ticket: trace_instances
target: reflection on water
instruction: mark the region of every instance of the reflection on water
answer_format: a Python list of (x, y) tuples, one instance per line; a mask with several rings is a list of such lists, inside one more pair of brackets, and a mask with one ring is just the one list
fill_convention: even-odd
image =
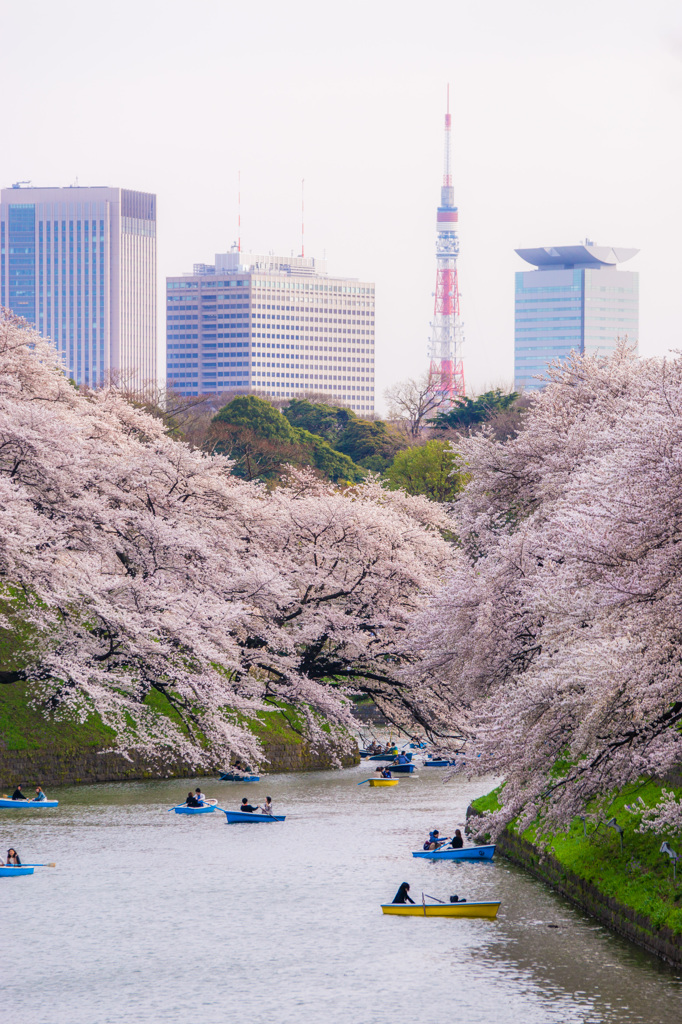
[[(341, 772), (269, 777), (256, 785), (202, 782), (203, 790), (234, 809), (244, 794), (259, 803), (269, 793), (286, 823), (227, 826), (223, 815), (177, 816), (166, 809), (186, 795), (190, 781), (114, 784), (61, 790), (58, 812), (0, 812), (0, 846), (16, 845), (24, 860), (56, 860), (59, 866), (27, 877), (0, 881), (5, 963), (0, 1019), (17, 1024), (318, 1024), (396, 1024), (438, 1016), (478, 1024), (667, 1024), (682, 1020), (682, 989), (679, 975), (606, 931), (501, 859), (490, 865), (423, 861), (410, 856), (432, 827), (448, 831), (463, 822), (466, 806), (481, 786), (457, 779), (443, 785), (439, 771), (401, 778), (399, 787), (373, 789), (355, 784), (369, 773), (362, 767)], [(413, 890), (446, 899), (453, 891), (468, 898), (503, 899), (498, 921), (383, 917), (379, 908), (406, 879)]]

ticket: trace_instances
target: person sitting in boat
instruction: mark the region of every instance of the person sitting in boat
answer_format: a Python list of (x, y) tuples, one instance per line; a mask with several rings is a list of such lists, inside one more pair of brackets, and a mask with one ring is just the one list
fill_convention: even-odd
[(423, 848), (426, 851), (437, 850), (441, 844), (440, 834), (438, 829), (434, 829), (429, 834), (429, 839), (424, 843)]
[(414, 904), (414, 902), (408, 894), (410, 887), (407, 882), (403, 882), (401, 885), (392, 902), (395, 904), (403, 904), (408, 903)]
[(273, 815), (273, 806), (271, 797), (266, 796), (264, 804), (257, 809), (262, 813), (268, 815)]
[(195, 798), (199, 807), (204, 806), (207, 798), (205, 796), (202, 792), (200, 788), (201, 787), (197, 787), (195, 791)]
[(15, 849), (11, 847), (7, 852), (7, 857), (6, 866), (12, 866), (21, 867), (21, 861)]
[(401, 751), (397, 758), (396, 763), (402, 765), (410, 763), (408, 759), (404, 752)]
[(463, 838), (459, 829), (456, 829), (453, 837), (451, 841), (451, 847), (454, 849), (459, 849), (463, 848), (464, 844)]
[(14, 800), (27, 800), (27, 797), (23, 794), (21, 785), (17, 785), (11, 799)]
[(376, 772), (378, 772), (380, 778), (390, 779), (392, 778), (391, 773), (387, 766), (382, 767), (380, 766), (376, 768)]
[(259, 807), (250, 805), (247, 798), (243, 798), (239, 810), (243, 812), (253, 813), (259, 811)]
[(200, 806), (194, 794), (190, 791), (188, 794), (186, 801), (186, 806), (188, 807), (195, 808)]
[(45, 802), (47, 799), (45, 794), (40, 786), (36, 786), (36, 794), (34, 798), (33, 797), (33, 802)]

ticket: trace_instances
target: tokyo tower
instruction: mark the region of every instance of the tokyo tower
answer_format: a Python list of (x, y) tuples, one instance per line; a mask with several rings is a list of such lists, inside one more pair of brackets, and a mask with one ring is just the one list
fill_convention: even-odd
[(463, 329), (460, 317), (457, 260), (459, 254), (458, 223), (458, 208), (454, 204), (454, 193), (451, 168), (451, 116), (449, 108), (449, 89), (448, 85), (445, 122), (444, 171), (440, 205), (437, 210), (437, 227), (436, 258), (437, 266), (434, 315), (429, 351), (431, 371), (445, 393), (452, 398), (465, 394), (465, 387), (462, 357)]

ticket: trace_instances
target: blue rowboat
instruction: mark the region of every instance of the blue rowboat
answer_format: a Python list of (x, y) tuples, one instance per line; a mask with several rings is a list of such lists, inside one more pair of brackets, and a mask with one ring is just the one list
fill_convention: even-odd
[(424, 761), (424, 767), (443, 767), (452, 766), (456, 764), (456, 760), (440, 759), (431, 759)]
[(12, 877), (18, 875), (32, 875), (34, 872), (34, 868), (26, 866), (0, 866), (0, 877)]
[(36, 800), (14, 800), (6, 798), (0, 798), (0, 809), (30, 809), (53, 808), (58, 807), (59, 801), (53, 800), (38, 801)]
[(175, 806), (174, 810), (176, 814), (202, 814), (211, 813), (218, 809), (215, 805), (205, 805), (201, 807), (188, 807), (185, 805)]
[(220, 775), (219, 781), (244, 782), (260, 782), (260, 775), (242, 775), (232, 772), (225, 772)]
[(480, 846), (465, 847), (457, 849), (449, 848), (431, 851), (418, 851), (412, 853), (412, 857), (441, 860), (485, 860), (492, 861), (495, 850), (495, 845), (482, 845)]
[(410, 763), (406, 764), (390, 764), (389, 767), (391, 774), (395, 773), (410, 774), (415, 771), (415, 765)]
[[(397, 752), (392, 754), (375, 754), (370, 756), (367, 760), (374, 761), (393, 761), (398, 756)], [(408, 752), (404, 755), (411, 761), (413, 756), (411, 752)]]
[(284, 821), (286, 816), (266, 815), (253, 812), (230, 811), (222, 809), (226, 815), (227, 823), (240, 823), (244, 822), (255, 823), (266, 823), (278, 821)]

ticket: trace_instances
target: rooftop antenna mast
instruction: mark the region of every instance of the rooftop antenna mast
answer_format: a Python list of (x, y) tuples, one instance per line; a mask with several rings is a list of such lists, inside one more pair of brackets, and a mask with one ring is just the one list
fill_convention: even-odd
[(304, 189), (305, 179), (301, 179), (301, 257), (303, 258), (305, 254), (304, 249)]
[(241, 172), (239, 169), (238, 174), (238, 252), (241, 252)]

